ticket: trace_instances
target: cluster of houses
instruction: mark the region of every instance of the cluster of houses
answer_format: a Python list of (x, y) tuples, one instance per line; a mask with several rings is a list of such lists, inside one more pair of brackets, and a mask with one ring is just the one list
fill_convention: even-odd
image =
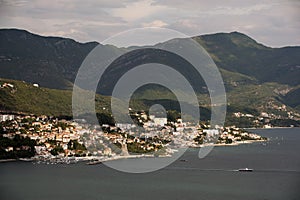
[[(215, 129), (210, 129), (209, 125), (184, 122), (179, 118), (174, 122), (168, 122), (166, 117), (157, 117), (154, 115), (147, 116), (144, 112), (136, 114), (137, 118), (143, 122), (142, 127), (138, 126), (134, 124), (118, 123), (114, 126), (103, 124), (102, 126), (89, 124), (83, 120), (73, 120), (75, 121), (60, 120), (46, 116), (20, 115), (0, 115), (1, 126), (4, 132), (2, 136), (12, 139), (17, 135), (23, 137), (27, 137), (38, 142), (35, 148), (37, 158), (59, 156), (63, 157), (76, 155), (81, 156), (106, 156), (110, 157), (118, 155), (128, 155), (131, 153), (154, 153), (164, 149), (164, 155), (169, 154), (173, 149), (183, 147), (199, 147), (206, 143), (232, 143), (236, 141), (251, 140), (261, 140), (262, 138), (258, 135), (245, 132), (239, 128), (231, 127)], [(12, 147), (7, 147), (7, 151), (13, 150)]]
[[(264, 110), (257, 115), (255, 115), (247, 113), (237, 112), (233, 113), (233, 117), (238, 118), (246, 118), (250, 121), (252, 122), (252, 126), (254, 127), (267, 128), (271, 128), (274, 126), (278, 126), (278, 124), (273, 124), (272, 121), (288, 120), (292, 120), (299, 121), (300, 119), (300, 115), (298, 112), (290, 110), (286, 105), (278, 103), (272, 101), (268, 101), (270, 102), (267, 102), (265, 107)], [(281, 126), (294, 126), (291, 124), (281, 124)]]
[[(121, 150), (120, 153), (126, 156), (130, 150), (132, 145), (137, 146), (141, 151), (146, 153), (159, 151), (160, 149), (164, 148), (166, 153), (170, 152), (174, 149), (182, 147), (200, 147), (208, 143), (212, 144), (213, 143), (225, 144), (248, 140), (262, 140), (266, 139), (256, 134), (249, 133), (239, 128), (233, 126), (231, 127), (217, 127), (217, 129), (210, 129), (210, 125), (200, 124), (195, 124), (188, 122), (184, 122), (180, 119), (178, 119), (174, 122), (167, 121), (167, 118), (161, 117), (157, 117), (154, 115), (147, 115), (143, 112), (134, 114), (137, 118), (139, 122), (143, 122), (141, 128), (135, 124), (125, 123), (116, 123), (116, 126), (102, 125), (107, 129), (114, 133), (105, 133), (99, 126), (99, 129), (89, 130), (88, 134), (85, 135), (84, 139), (87, 149), (94, 149), (94, 155), (101, 155), (109, 147), (108, 143), (117, 144)], [(117, 154), (113, 151), (109, 151), (114, 155)]]
[(253, 133), (249, 133), (239, 128), (237, 128), (233, 126), (234, 127), (227, 127), (223, 128), (222, 134), (219, 136), (218, 143), (221, 144), (230, 144), (239, 142), (252, 140), (259, 141), (266, 140), (267, 138), (261, 136)]
[[(76, 128), (77, 124), (69, 121), (63, 120), (59, 120), (55, 118), (50, 118), (47, 116), (38, 116), (38, 117), (31, 115), (12, 115), (2, 114), (0, 117), (1, 125), (3, 133), (2, 136), (7, 138), (12, 139), (17, 135), (23, 138), (29, 138), (33, 140), (37, 141), (37, 146), (35, 146), (35, 151), (38, 156), (51, 156), (52, 150), (58, 147), (62, 148), (64, 152), (63, 153), (75, 154), (77, 152), (73, 151), (67, 152), (70, 141), (79, 141), (80, 137)], [(12, 147), (7, 147), (7, 151), (13, 151)]]

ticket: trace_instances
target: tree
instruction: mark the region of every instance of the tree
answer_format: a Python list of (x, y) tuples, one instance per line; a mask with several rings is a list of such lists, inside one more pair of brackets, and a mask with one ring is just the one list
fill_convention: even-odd
[(51, 150), (50, 153), (55, 156), (59, 154), (59, 153), (63, 153), (64, 151), (62, 147), (61, 146), (57, 146)]
[(107, 124), (112, 126), (116, 125), (115, 124), (114, 118), (110, 115), (105, 113), (97, 113), (96, 115), (100, 125)]
[(227, 144), (231, 144), (232, 143), (232, 139), (226, 138), (225, 143)]
[(174, 110), (171, 110), (167, 112), (167, 120), (170, 122), (176, 122), (177, 120), (177, 119), (181, 118), (181, 114), (178, 112)]
[(1, 123), (0, 125), (0, 134), (4, 134), (5, 132), (3, 127)]

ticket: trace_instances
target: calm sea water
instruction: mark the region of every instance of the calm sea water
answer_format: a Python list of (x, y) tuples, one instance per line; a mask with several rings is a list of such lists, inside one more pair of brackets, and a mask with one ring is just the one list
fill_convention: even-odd
[[(263, 143), (245, 144), (238, 146), (215, 147), (209, 155), (201, 160), (197, 157), (198, 149), (189, 149), (183, 156), (188, 162), (177, 161), (166, 168), (155, 172), (144, 174), (130, 174), (119, 172), (102, 165), (95, 165), (91, 166), (83, 164), (65, 165), (35, 165), (23, 162), (0, 163), (0, 200), (51, 200), (55, 199), (72, 200), (90, 199), (95, 200), (133, 200), (137, 199), (150, 200), (156, 199), (161, 200), (222, 200), (296, 200), (300, 199), (300, 129), (294, 128), (292, 129), (252, 130), (252, 131), (268, 137), (272, 140)], [(253, 172), (249, 173), (233, 171), (243, 167), (254, 168)]]

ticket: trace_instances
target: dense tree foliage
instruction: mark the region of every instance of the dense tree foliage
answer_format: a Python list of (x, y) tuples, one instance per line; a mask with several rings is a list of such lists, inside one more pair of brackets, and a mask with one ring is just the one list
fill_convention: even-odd
[[(20, 158), (29, 158), (34, 156), (35, 154), (35, 150), (34, 146), (36, 145), (36, 141), (31, 139), (27, 137), (21, 137), (18, 135), (14, 135), (16, 136), (12, 139), (0, 135), (0, 159)], [(14, 148), (13, 149), (12, 151), (6, 149), (10, 147)]]

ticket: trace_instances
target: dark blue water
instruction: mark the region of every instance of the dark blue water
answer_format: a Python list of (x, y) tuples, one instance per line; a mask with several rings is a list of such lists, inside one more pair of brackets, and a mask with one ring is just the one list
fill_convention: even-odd
[[(237, 146), (215, 147), (209, 155), (201, 160), (197, 157), (198, 149), (189, 149), (183, 156), (188, 162), (177, 161), (166, 168), (155, 172), (144, 174), (130, 174), (119, 172), (102, 165), (87, 165), (83, 164), (65, 165), (34, 165), (30, 163), (20, 162), (0, 163), (0, 200), (38, 200), (67, 199), (76, 200), (82, 199), (109, 200), (136, 199), (151, 200), (155, 199), (160, 200), (190, 200), (236, 200), (300, 200), (300, 129), (292, 129), (252, 130), (252, 131), (271, 138), (270, 142), (247, 144)], [(254, 172), (238, 172), (234, 169), (246, 167), (253, 168)]]

